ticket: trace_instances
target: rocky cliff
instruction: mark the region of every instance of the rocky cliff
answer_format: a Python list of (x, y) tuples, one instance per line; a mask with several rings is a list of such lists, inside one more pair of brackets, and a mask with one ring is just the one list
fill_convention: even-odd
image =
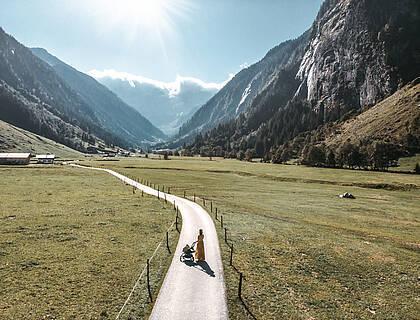
[[(270, 52), (263, 60), (238, 74), (230, 83), (197, 112), (181, 133), (207, 132), (204, 138), (200, 137), (192, 146), (196, 151), (204, 146), (208, 151), (215, 148), (233, 153), (245, 149), (258, 149), (257, 155), (269, 155), (278, 147), (302, 132), (312, 130), (326, 123), (347, 118), (374, 105), (389, 96), (420, 75), (420, 38), (417, 33), (420, 28), (420, 2), (413, 0), (325, 0), (310, 30), (298, 39), (281, 45)], [(232, 112), (245, 93), (247, 100), (244, 109), (239, 108), (238, 113)], [(255, 89), (246, 96), (248, 86)], [(258, 79), (258, 87), (252, 84)]]
[(398, 1), (388, 0), (331, 0), (324, 3), (311, 31), (311, 39), (296, 77), (302, 81), (297, 96), (305, 98), (326, 115), (324, 119), (337, 119), (348, 110), (369, 107), (380, 101), (420, 74), (420, 41), (418, 36), (419, 24), (419, 1), (403, 0)]

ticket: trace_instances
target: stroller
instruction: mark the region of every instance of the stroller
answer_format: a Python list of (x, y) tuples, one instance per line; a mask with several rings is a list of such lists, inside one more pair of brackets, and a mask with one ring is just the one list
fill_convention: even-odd
[(180, 260), (181, 262), (188, 261), (194, 262), (194, 257), (193, 253), (195, 252), (194, 247), (196, 243), (197, 242), (193, 242), (191, 245), (191, 246), (187, 244), (186, 245), (182, 250), (182, 252), (180, 256)]

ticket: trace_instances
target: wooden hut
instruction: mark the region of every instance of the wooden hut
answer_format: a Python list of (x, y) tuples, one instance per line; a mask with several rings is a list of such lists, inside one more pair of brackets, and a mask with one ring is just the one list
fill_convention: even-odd
[(48, 154), (44, 155), (36, 155), (36, 159), (38, 164), (53, 164), (55, 159), (55, 155), (53, 154)]
[(28, 165), (30, 161), (30, 153), (0, 153), (0, 165)]

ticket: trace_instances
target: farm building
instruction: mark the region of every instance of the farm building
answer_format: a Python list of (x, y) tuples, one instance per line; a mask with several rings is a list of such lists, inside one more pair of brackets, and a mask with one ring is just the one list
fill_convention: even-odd
[(25, 165), (29, 164), (30, 160), (30, 153), (0, 153), (0, 165)]
[(37, 155), (36, 158), (38, 164), (53, 164), (55, 159), (55, 155), (53, 154), (49, 154), (45, 155)]

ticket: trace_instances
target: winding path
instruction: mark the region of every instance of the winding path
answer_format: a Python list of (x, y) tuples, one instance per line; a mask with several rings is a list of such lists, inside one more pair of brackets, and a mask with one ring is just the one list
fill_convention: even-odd
[[(209, 320), (221, 320), (228, 319), (228, 314), (222, 263), (218, 238), (214, 224), (208, 213), (199, 205), (189, 200), (172, 195), (159, 192), (160, 197), (166, 196), (167, 201), (174, 203), (179, 208), (183, 221), (182, 228), (174, 256), (155, 303), (150, 319), (155, 320), (175, 320), (179, 319), (186, 320), (199, 318)], [(200, 264), (180, 262), (179, 256), (186, 243), (190, 244), (197, 239), (198, 229), (203, 229), (204, 235), (206, 262)], [(158, 196), (158, 191), (135, 181), (114, 171), (107, 169), (88, 167), (72, 164), (75, 167), (102, 171), (106, 172), (152, 196)]]

